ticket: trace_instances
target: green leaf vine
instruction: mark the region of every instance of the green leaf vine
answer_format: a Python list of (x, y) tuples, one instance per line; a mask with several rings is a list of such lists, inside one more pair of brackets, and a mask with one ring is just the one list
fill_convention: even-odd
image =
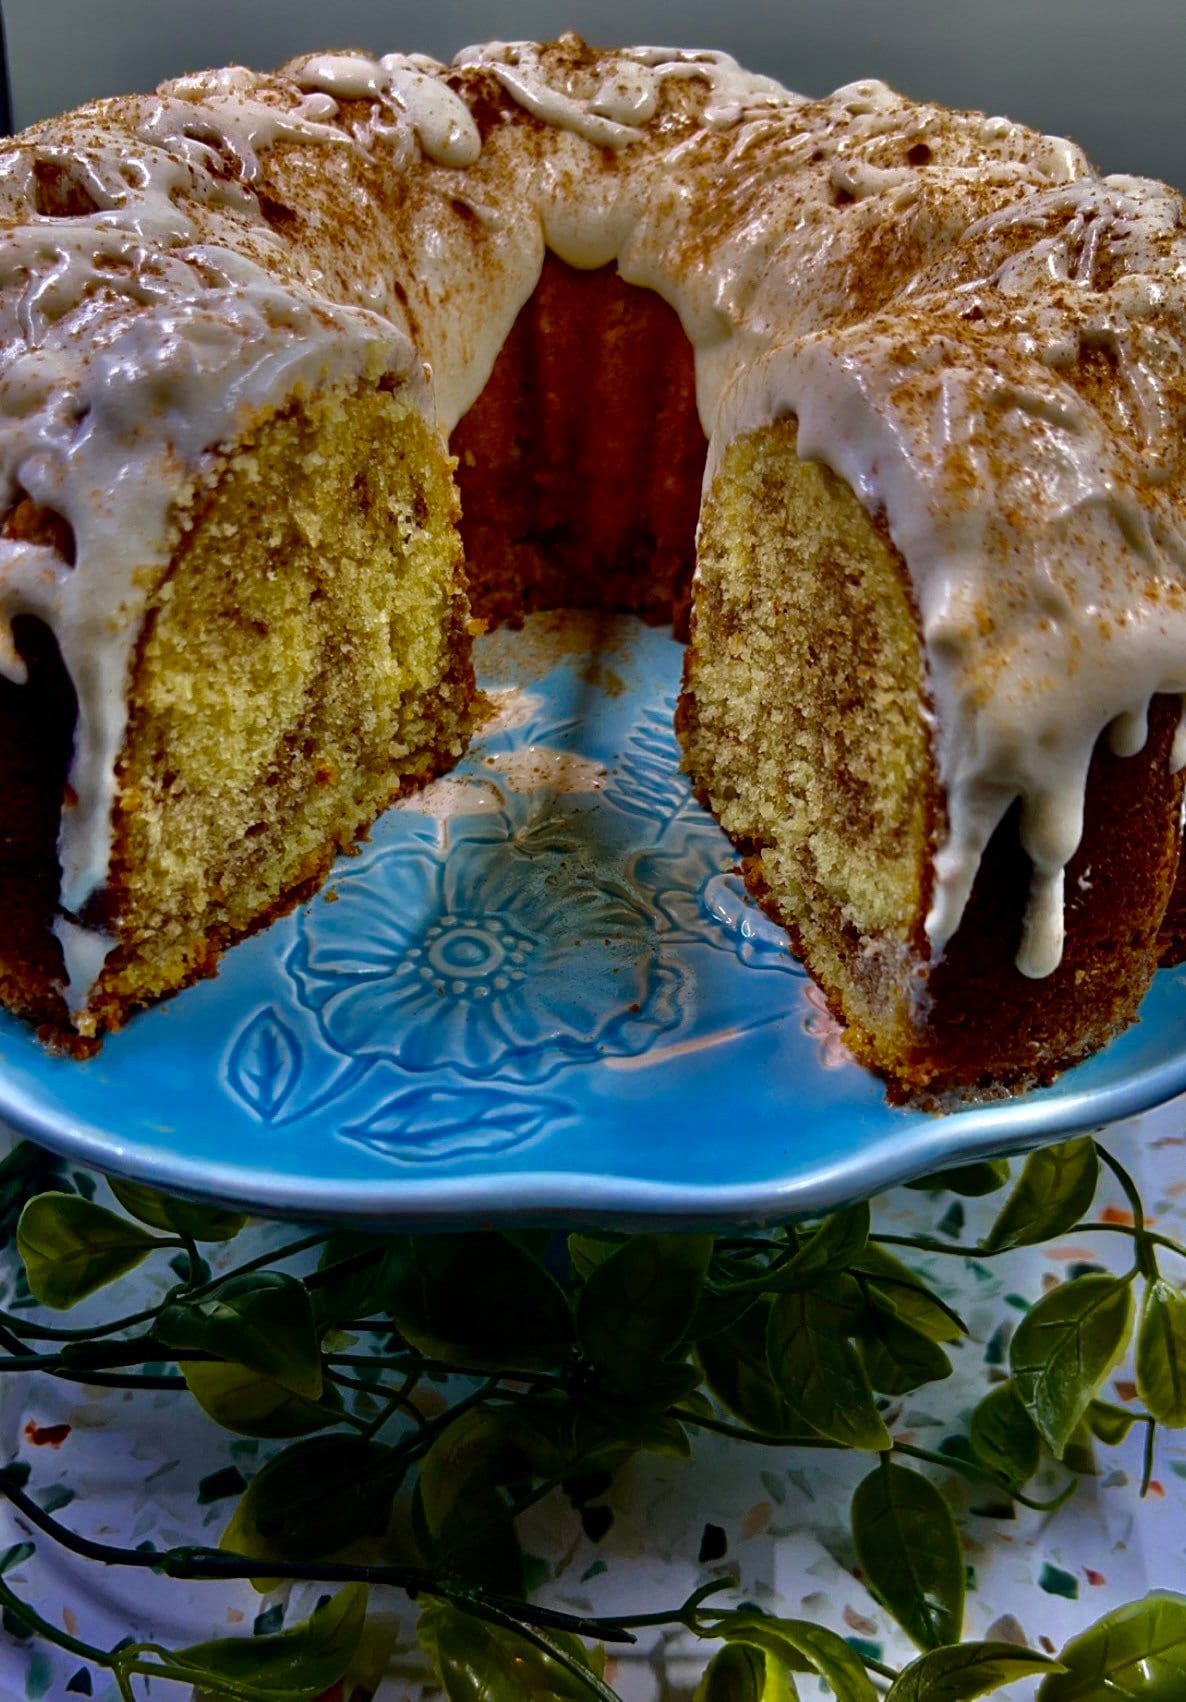
[[(312, 1702), (328, 1694), (361, 1700), (379, 1658), (367, 1586), (397, 1587), (419, 1604), (418, 1642), (446, 1695), (461, 1702), (615, 1696), (603, 1657), (647, 1627), (676, 1627), (705, 1643), (698, 1702), (794, 1702), (804, 1674), (822, 1679), (839, 1702), (960, 1702), (1038, 1677), (1040, 1702), (1157, 1701), (1186, 1695), (1186, 1597), (1160, 1593), (1111, 1612), (1055, 1653), (963, 1639), (965, 1561), (955, 1517), (926, 1466), (967, 1477), (996, 1508), (1059, 1506), (1092, 1453), (1143, 1425), (1147, 1485), (1159, 1427), (1186, 1428), (1186, 1296), (1161, 1261), (1186, 1250), (1150, 1227), (1133, 1180), (1107, 1149), (1089, 1136), (1032, 1154), (1016, 1172), (994, 1160), (930, 1180), (969, 1198), (1009, 1188), (982, 1245), (878, 1233), (864, 1204), (803, 1224), (743, 1235), (472, 1233), (427, 1237), (310, 1232), (212, 1278), (198, 1244), (233, 1242), (245, 1219), (116, 1180), (116, 1211), (94, 1202), (51, 1159), (22, 1143), (0, 1163), (0, 1239), (15, 1238), (30, 1296), (19, 1309), (0, 1311), (0, 1376), (34, 1372), (95, 1387), (188, 1391), (217, 1425), (278, 1444), (239, 1496), (217, 1545), (134, 1550), (83, 1536), (38, 1503), (14, 1466), (0, 1467), (0, 1487), (26, 1534), (0, 1557), (0, 1610), (10, 1637), (44, 1640), (108, 1673), (125, 1702), (169, 1680), (233, 1702)], [(702, 1432), (789, 1450), (856, 1449), (868, 1463), (850, 1503), (853, 1550), (866, 1584), (921, 1652), (899, 1672), (822, 1626), (717, 1602), (729, 1579), (714, 1578), (668, 1610), (612, 1617), (571, 1614), (532, 1601), (518, 1535), (519, 1517), (548, 1496), (565, 1497), (594, 1530), (614, 1475), (638, 1454), (687, 1458)], [(219, 1639), (176, 1650), (140, 1641), (99, 1649), (42, 1618), (9, 1581), (43, 1541), (105, 1566), (148, 1569), (173, 1580), (313, 1581), (325, 1591), (308, 1619), (277, 1634)], [(937, 1455), (887, 1428), (889, 1400), (947, 1377), (964, 1322), (910, 1261), (910, 1253), (991, 1259), (1065, 1233), (1127, 1235), (1133, 1263), (1120, 1277), (1089, 1268), (1056, 1285), (1027, 1310), (1011, 1339), (1008, 1374), (973, 1409), (960, 1448)], [(79, 1329), (45, 1317), (109, 1288), (145, 1259), (161, 1259), (176, 1277), (157, 1305)], [(1134, 1331), (1139, 1410), (1112, 1405), (1100, 1392)], [(1089, 1216), (1102, 1171), (1116, 1178), (1133, 1222)], [(1046, 1456), (1063, 1464), (1063, 1486), (1044, 1501), (1026, 1491)]]

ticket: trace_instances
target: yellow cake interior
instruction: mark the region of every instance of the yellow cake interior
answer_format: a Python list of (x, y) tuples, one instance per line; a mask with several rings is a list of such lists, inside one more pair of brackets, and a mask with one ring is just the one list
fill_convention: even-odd
[(705, 506), (699, 545), (699, 578), (681, 721), (687, 764), (698, 791), (733, 839), (752, 851), (748, 877), (776, 917), (786, 925), (849, 1027), (849, 1044), (871, 1064), (900, 1053), (913, 1031), (910, 964), (919, 955), (935, 814), (925, 704), (925, 665), (907, 581), (899, 556), (844, 482), (821, 463), (798, 460), (796, 421), (786, 418), (735, 440), (724, 457)]
[(394, 797), (455, 760), (465, 746), (472, 706), (472, 676), (458, 657), (458, 628), (466, 621), (451, 465), (435, 432), (398, 390), (368, 386), (333, 389), (269, 419), (224, 463), (212, 487), (195, 493), (186, 533), (152, 602), (134, 669), (131, 723), (120, 767), (111, 891), (123, 943), (107, 962), (96, 1001), (141, 1002), (199, 973), (226, 941), (268, 920), (317, 884), (332, 860)]

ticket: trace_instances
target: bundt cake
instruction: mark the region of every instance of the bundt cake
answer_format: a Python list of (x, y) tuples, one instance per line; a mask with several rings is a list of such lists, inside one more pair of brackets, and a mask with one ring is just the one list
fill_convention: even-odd
[(678, 726), (694, 787), (739, 847), (752, 889), (788, 930), (860, 1056), (901, 1096), (1000, 1091), (1047, 1078), (1130, 1023), (1159, 958), (1182, 934), (1175, 888), (1186, 742), (1186, 457), (1183, 446), (1186, 243), (1181, 199), (1157, 182), (1095, 175), (1078, 148), (1004, 120), (916, 104), (871, 81), (809, 101), (713, 52), (591, 49), (572, 36), (552, 45), (487, 44), (442, 65), (414, 55), (311, 54), (265, 76), (235, 66), (173, 80), (151, 96), (102, 101), (22, 133), (0, 153), (0, 770), (9, 800), (0, 859), (0, 1000), (59, 1043), (84, 1051), (137, 1007), (210, 972), (220, 951), (315, 889), (335, 856), (395, 797), (453, 763), (475, 714), (468, 639), (479, 624), (562, 602), (628, 610), (691, 627)]

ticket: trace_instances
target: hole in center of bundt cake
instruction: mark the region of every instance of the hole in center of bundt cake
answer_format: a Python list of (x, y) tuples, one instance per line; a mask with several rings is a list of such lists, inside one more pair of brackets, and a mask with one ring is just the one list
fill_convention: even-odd
[(706, 443), (697, 414), (693, 352), (676, 314), (656, 293), (624, 283), (613, 266), (581, 272), (548, 253), (536, 290), (520, 313), (480, 397), (452, 434), (473, 612), (495, 623), (556, 605), (634, 612), (655, 623), (670, 621), (685, 636)]

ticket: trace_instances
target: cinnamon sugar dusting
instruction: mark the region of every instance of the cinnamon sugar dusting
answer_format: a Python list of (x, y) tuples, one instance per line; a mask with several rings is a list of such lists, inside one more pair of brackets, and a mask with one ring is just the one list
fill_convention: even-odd
[(577, 752), (538, 745), (530, 745), (509, 751), (490, 754), (483, 759), (485, 766), (510, 790), (516, 792), (533, 792), (545, 789), (565, 794), (602, 791), (607, 778), (607, 770), (603, 765)]
[(673, 304), (693, 345), (711, 479), (730, 440), (785, 413), (798, 417), (800, 454), (826, 461), (886, 525), (911, 574), (926, 646), (948, 832), (938, 854), (930, 939), (937, 952), (956, 929), (985, 844), (1016, 797), (1035, 875), (1021, 966), (1037, 976), (1059, 961), (1062, 871), (1080, 839), (1086, 766), (1104, 728), (1135, 751), (1153, 694), (1186, 691), (1186, 229), (1180, 197), (1149, 180), (1096, 176), (1076, 146), (997, 118), (912, 103), (873, 80), (809, 102), (716, 53), (646, 48), (597, 53), (569, 36), (554, 45), (496, 43), (464, 51), (449, 68), (418, 55), (308, 54), (266, 77), (237, 66), (178, 79), (150, 96), (100, 103), (28, 130), (0, 152), (0, 668), (19, 679), (10, 621), (32, 612), (54, 629), (79, 699), (78, 737), (62, 834), (64, 942), (84, 980), (81, 913), (106, 876), (114, 767), (126, 726), (126, 673), (147, 600), (219, 450), (292, 397), (345, 377), (405, 384), (448, 434), (477, 397), (550, 249), (576, 267), (610, 264)]

